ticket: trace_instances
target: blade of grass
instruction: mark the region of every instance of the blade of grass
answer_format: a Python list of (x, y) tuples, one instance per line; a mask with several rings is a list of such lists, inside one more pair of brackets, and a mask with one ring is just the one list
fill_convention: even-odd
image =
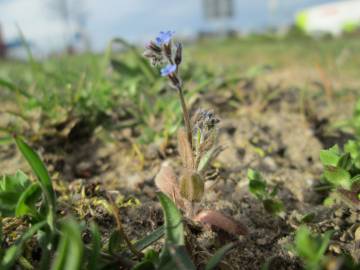
[(164, 228), (165, 227), (161, 226), (154, 231), (140, 240), (135, 243), (134, 246), (136, 250), (141, 251), (155, 242), (161, 238), (164, 234)]
[(98, 227), (95, 223), (91, 223), (90, 229), (91, 231), (92, 243), (88, 266), (88, 269), (91, 270), (96, 270), (100, 269), (99, 264), (100, 255), (101, 249), (101, 238), (100, 233)]
[(53, 265), (51, 269), (54, 270), (79, 270), (81, 266), (82, 260), (83, 251), (84, 247), (82, 242), (80, 229), (77, 223), (72, 219), (68, 219), (63, 223), (62, 232), (62, 236), (56, 255)]
[(210, 270), (215, 269), (220, 262), (226, 254), (226, 253), (232, 249), (235, 245), (234, 243), (230, 243), (217, 250), (216, 252), (210, 259), (206, 265), (205, 270)]
[(29, 145), (25, 143), (22, 139), (15, 135), (14, 138), (17, 146), (20, 151), (25, 158), (35, 174), (36, 175), (41, 188), (46, 197), (48, 210), (48, 219), (49, 225), (53, 231), (54, 230), (55, 224), (56, 199), (55, 193), (53, 189), (50, 177), (48, 172), (44, 164), (38, 155)]
[(4, 87), (10, 91), (13, 92), (19, 93), (24, 96), (28, 98), (29, 98), (32, 96), (24, 90), (18, 87), (14, 84), (4, 79), (0, 78), (0, 86)]
[(182, 270), (196, 270), (196, 268), (188, 254), (186, 250), (185, 246), (178, 246), (170, 245), (168, 248), (172, 259), (169, 264), (165, 265), (165, 267), (160, 269), (169, 270), (177, 269)]

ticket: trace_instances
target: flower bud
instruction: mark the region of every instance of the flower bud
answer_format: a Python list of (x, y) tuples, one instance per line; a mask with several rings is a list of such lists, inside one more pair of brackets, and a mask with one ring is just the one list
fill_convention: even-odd
[(156, 43), (155, 43), (152, 41), (151, 41), (147, 44), (146, 49), (147, 49), (157, 54), (161, 54), (162, 52), (161, 46), (160, 48)]
[(182, 83), (179, 77), (174, 73), (171, 74), (167, 77), (169, 78), (171, 82), (171, 86), (175, 88), (175, 89), (179, 89), (180, 86), (181, 88)]
[(180, 180), (180, 193), (183, 198), (191, 202), (200, 202), (203, 196), (204, 192), (204, 182), (199, 174), (195, 173), (186, 173)]
[(168, 44), (164, 44), (163, 46), (164, 50), (164, 52), (166, 56), (169, 60), (171, 63), (172, 59), (171, 61), (172, 57), (172, 45), (170, 41)]
[(176, 49), (175, 58), (174, 60), (176, 65), (179, 66), (181, 64), (182, 60), (182, 45), (183, 44), (179, 43), (176, 45)]

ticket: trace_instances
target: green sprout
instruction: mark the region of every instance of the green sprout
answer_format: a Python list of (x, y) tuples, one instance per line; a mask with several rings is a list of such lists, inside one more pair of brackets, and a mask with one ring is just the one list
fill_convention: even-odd
[(247, 175), (249, 180), (249, 190), (257, 199), (261, 201), (263, 205), (265, 210), (270, 213), (275, 215), (280, 214), (284, 211), (284, 206), (281, 200), (276, 197), (278, 189), (276, 185), (272, 190), (268, 187), (267, 183), (259, 172), (252, 169), (248, 169)]
[(360, 200), (359, 196), (360, 190), (360, 168), (359, 164), (360, 152), (359, 142), (350, 140), (346, 144), (343, 151), (336, 145), (326, 150), (321, 150), (320, 155), (320, 159), (324, 167), (323, 177), (330, 185), (339, 194), (343, 201), (353, 206), (356, 206), (360, 204)]
[(328, 247), (332, 233), (331, 231), (327, 232), (323, 235), (316, 235), (312, 234), (306, 226), (301, 226), (297, 231), (295, 237), (295, 241), (293, 249), (298, 256), (303, 260), (306, 270), (318, 270), (325, 269), (325, 265), (327, 258), (325, 255), (325, 253)]

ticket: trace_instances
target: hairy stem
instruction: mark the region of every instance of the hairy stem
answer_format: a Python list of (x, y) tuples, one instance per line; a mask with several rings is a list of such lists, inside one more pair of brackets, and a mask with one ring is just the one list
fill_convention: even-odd
[(182, 108), (185, 125), (188, 138), (189, 143), (192, 150), (192, 131), (191, 126), (189, 113), (185, 102), (183, 91), (181, 86), (179, 86), (177, 87), (179, 94), (180, 100)]

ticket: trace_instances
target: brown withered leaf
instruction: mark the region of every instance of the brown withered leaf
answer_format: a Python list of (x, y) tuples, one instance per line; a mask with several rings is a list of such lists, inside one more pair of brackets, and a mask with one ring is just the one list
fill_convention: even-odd
[(157, 188), (168, 196), (173, 199), (177, 206), (181, 208), (184, 208), (184, 204), (183, 199), (182, 199), (180, 194), (179, 185), (177, 181), (177, 178), (172, 168), (168, 162), (163, 162), (159, 171), (155, 178), (155, 184)]
[(178, 150), (184, 167), (188, 169), (194, 169), (194, 158), (192, 150), (189, 142), (187, 136), (187, 134), (184, 129), (180, 128), (178, 132)]
[(194, 219), (194, 221), (207, 225), (214, 226), (234, 235), (246, 235), (248, 234), (248, 230), (246, 226), (237, 221), (232, 218), (225, 215), (218, 211), (212, 210), (202, 210)]

